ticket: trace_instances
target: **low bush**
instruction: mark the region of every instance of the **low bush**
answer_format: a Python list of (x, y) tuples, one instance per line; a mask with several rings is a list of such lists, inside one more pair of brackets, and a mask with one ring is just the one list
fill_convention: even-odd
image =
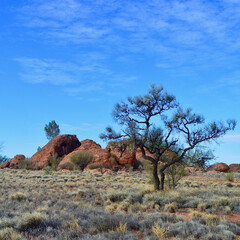
[(128, 194), (126, 192), (118, 191), (110, 191), (106, 194), (105, 198), (110, 200), (112, 202), (120, 202), (126, 199)]
[(233, 182), (235, 177), (235, 174), (232, 172), (228, 172), (230, 173), (226, 173), (225, 176), (226, 180), (230, 181), (228, 182)]
[(17, 232), (12, 228), (6, 228), (1, 230), (0, 231), (0, 239), (3, 240), (19, 240), (23, 239), (21, 234)]
[(99, 169), (100, 168), (101, 169), (106, 168), (110, 168), (104, 163), (91, 163), (93, 164), (89, 164), (88, 168), (91, 169)]
[(185, 176), (187, 175), (187, 173), (184, 167), (180, 165), (173, 165), (168, 168), (167, 167), (166, 173), (168, 185), (171, 190), (171, 188), (173, 189), (177, 186), (178, 182)]
[(76, 169), (81, 169), (79, 170), (83, 171), (87, 165), (91, 162), (92, 162), (93, 158), (93, 157), (90, 153), (83, 151), (79, 151), (81, 152), (78, 152), (74, 154), (70, 157), (70, 162), (74, 165)]
[(51, 168), (51, 170), (56, 171), (59, 164), (63, 158), (64, 157), (58, 157), (58, 154), (56, 154), (52, 155), (50, 158), (49, 156), (48, 162), (49, 160), (49, 165)]
[(22, 169), (32, 170), (33, 168), (33, 164), (30, 160), (29, 158), (25, 158), (25, 159), (18, 161), (17, 166), (17, 168)]
[(169, 227), (165, 228), (166, 227), (160, 227), (156, 221), (153, 227), (152, 225), (152, 231), (159, 239), (163, 239), (166, 238), (167, 234), (169, 230)]
[(165, 207), (168, 212), (172, 213), (176, 212), (177, 206), (177, 204), (175, 203), (168, 203), (170, 204), (166, 204)]
[(10, 200), (19, 200), (17, 201), (25, 200), (27, 198), (26, 194), (25, 194), (21, 192), (15, 192), (17, 193), (13, 193), (10, 197)]
[(20, 220), (18, 224), (18, 227), (19, 231), (28, 231), (37, 228), (45, 228), (46, 226), (45, 221), (47, 220), (47, 216), (44, 214), (38, 213), (40, 212), (36, 212), (31, 214), (29, 213), (25, 214)]

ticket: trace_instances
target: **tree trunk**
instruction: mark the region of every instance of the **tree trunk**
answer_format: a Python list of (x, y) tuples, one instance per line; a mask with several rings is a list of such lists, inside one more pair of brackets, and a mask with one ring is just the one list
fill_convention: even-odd
[(153, 171), (154, 185), (154, 189), (155, 191), (159, 191), (160, 190), (159, 185), (160, 185), (160, 181), (158, 175), (158, 163), (155, 163), (154, 161), (153, 166)]
[(160, 190), (163, 191), (164, 189), (165, 173), (162, 171), (160, 171), (161, 179), (161, 186)]

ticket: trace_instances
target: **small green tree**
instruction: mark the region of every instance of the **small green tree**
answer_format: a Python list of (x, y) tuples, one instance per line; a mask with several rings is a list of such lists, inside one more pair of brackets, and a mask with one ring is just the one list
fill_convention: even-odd
[[(205, 124), (205, 120), (202, 116), (192, 113), (192, 109), (183, 110), (176, 101), (174, 96), (168, 94), (163, 92), (163, 87), (156, 87), (154, 83), (147, 94), (143, 96), (136, 96), (133, 98), (128, 97), (127, 102), (122, 102), (116, 105), (113, 112), (113, 116), (115, 121), (120, 124), (121, 130), (118, 134), (110, 127), (106, 127), (106, 132), (100, 135), (100, 138), (107, 140), (117, 140), (121, 143), (124, 139), (129, 141), (133, 145), (135, 150), (139, 148), (141, 151), (143, 159), (150, 161), (153, 167), (152, 173), (154, 180), (154, 186), (155, 190), (164, 190), (165, 170), (171, 166), (180, 163), (188, 152), (203, 143), (213, 141), (224, 135), (228, 131), (234, 129), (236, 124), (235, 120), (229, 120), (225, 125), (221, 122), (213, 122), (209, 124)], [(158, 171), (162, 180), (159, 179)], [(151, 156), (146, 153), (151, 153)]]
[(46, 124), (44, 129), (46, 134), (47, 139), (50, 140), (59, 135), (60, 133), (59, 125), (53, 120), (54, 121), (49, 122), (49, 124)]

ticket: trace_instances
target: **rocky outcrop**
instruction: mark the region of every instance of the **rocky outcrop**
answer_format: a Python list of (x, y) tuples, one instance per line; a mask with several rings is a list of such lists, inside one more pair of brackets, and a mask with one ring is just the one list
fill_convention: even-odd
[(231, 164), (229, 165), (230, 171), (235, 172), (240, 172), (240, 164)]
[(69, 169), (73, 168), (72, 163), (71, 165), (70, 159), (72, 155), (78, 152), (84, 151), (89, 153), (93, 155), (93, 161), (90, 163), (102, 163), (106, 166), (114, 168), (115, 167), (119, 167), (129, 165), (133, 165), (136, 159), (135, 154), (135, 153), (136, 152), (127, 150), (122, 154), (116, 149), (118, 148), (113, 148), (110, 144), (105, 148), (107, 149), (102, 149), (101, 146), (92, 140), (87, 139), (83, 141), (81, 141), (81, 146), (63, 158), (58, 167), (58, 169)]
[(35, 169), (42, 169), (48, 166), (50, 157), (56, 154), (59, 156), (57, 157), (63, 157), (63, 156), (68, 154), (75, 150), (76, 148), (80, 147), (80, 143), (76, 135), (60, 135), (58, 136), (57, 136), (51, 140), (42, 148), (30, 158), (30, 162), (32, 163), (32, 168)]
[(209, 167), (208, 170), (209, 171), (225, 172), (228, 172), (230, 169), (228, 165), (224, 163), (219, 163), (215, 164)]
[(89, 139), (85, 139), (87, 140), (84, 140), (80, 142), (81, 144), (81, 145), (78, 149), (78, 150), (87, 151), (93, 149), (101, 149), (101, 145), (96, 143), (95, 141)]
[(10, 163), (9, 161), (7, 161), (3, 162), (0, 166), (0, 170), (1, 169), (9, 167)]
[(111, 165), (110, 161), (111, 155), (108, 150), (104, 149), (101, 148), (101, 146), (92, 140), (86, 139), (88, 140), (81, 141), (81, 146), (70, 153), (63, 158), (58, 167), (58, 169), (72, 169), (73, 167), (70, 161), (71, 156), (79, 152), (84, 151), (89, 153), (93, 155), (93, 161), (90, 163), (103, 163), (109, 166)]
[(12, 168), (20, 168), (20, 163), (18, 162), (25, 160), (25, 156), (23, 155), (19, 155), (21, 154), (14, 156), (14, 158), (10, 159), (9, 167)]
[(107, 145), (106, 150), (108, 150), (110, 153), (112, 158), (111, 161), (114, 159), (118, 165), (119, 164), (121, 166), (129, 165), (133, 166), (133, 165), (136, 160), (136, 151), (130, 150), (127, 149), (122, 152), (121, 152), (114, 142), (111, 142)]

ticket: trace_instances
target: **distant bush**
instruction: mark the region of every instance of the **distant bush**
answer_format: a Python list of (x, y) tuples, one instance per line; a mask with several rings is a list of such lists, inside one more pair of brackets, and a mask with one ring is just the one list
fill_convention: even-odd
[(204, 217), (209, 225), (215, 225), (219, 224), (220, 220), (220, 219), (217, 215), (211, 214), (206, 214)]
[(77, 169), (81, 169), (83, 171), (86, 166), (91, 162), (92, 162), (93, 158), (93, 157), (90, 153), (82, 151), (81, 151), (79, 152), (78, 152), (74, 154), (70, 157), (70, 161)]
[(232, 172), (228, 172), (230, 173), (226, 173), (225, 176), (226, 180), (231, 181), (229, 182), (233, 182), (235, 177), (235, 174)]
[(24, 193), (20, 192), (15, 192), (17, 193), (13, 193), (10, 197), (11, 200), (19, 200), (17, 201), (25, 200), (27, 197)]
[(29, 158), (26, 158), (22, 160), (19, 160), (17, 164), (17, 168), (22, 169), (32, 170), (33, 168), (33, 164), (30, 160)]
[(168, 203), (170, 204), (165, 204), (165, 208), (166, 208), (168, 212), (172, 213), (176, 212), (177, 206), (177, 204), (175, 203)]
[(89, 164), (88, 168), (91, 169), (96, 169), (100, 168), (101, 169), (106, 168), (110, 168), (104, 163), (91, 163), (93, 164)]
[(21, 234), (17, 232), (12, 228), (6, 227), (8, 228), (1, 229), (0, 232), (0, 239), (9, 240), (19, 240), (23, 239)]
[(165, 239), (167, 234), (169, 230), (169, 227), (165, 228), (166, 227), (160, 227), (156, 221), (154, 226), (152, 226), (152, 232), (160, 239)]
[(53, 155), (48, 159), (50, 167), (51, 167), (50, 170), (52, 170), (56, 171), (59, 164), (63, 158), (64, 157), (58, 157), (58, 154), (57, 153)]
[(21, 231), (27, 231), (31, 229), (42, 228), (46, 227), (45, 222), (47, 220), (47, 216), (38, 212), (35, 212), (31, 214), (30, 213), (26, 213), (20, 220), (18, 224), (18, 229)]
[(181, 178), (187, 175), (187, 173), (184, 167), (180, 165), (173, 165), (169, 167), (166, 171), (167, 179), (169, 187), (169, 188), (173, 188), (174, 189), (177, 185)]

